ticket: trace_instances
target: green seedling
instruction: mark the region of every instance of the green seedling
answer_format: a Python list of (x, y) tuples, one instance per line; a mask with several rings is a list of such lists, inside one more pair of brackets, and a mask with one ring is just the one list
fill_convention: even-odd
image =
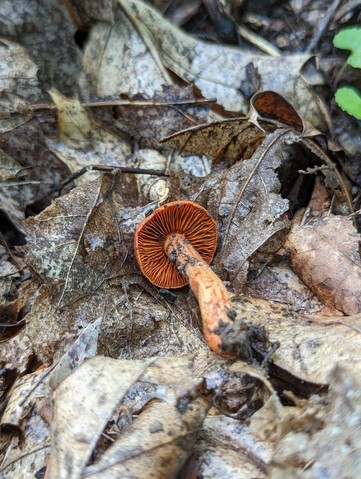
[[(346, 63), (355, 68), (361, 68), (361, 26), (351, 26), (343, 29), (335, 35), (333, 42), (334, 46), (338, 48), (351, 51)], [(361, 120), (361, 94), (359, 90), (353, 87), (345, 86), (340, 88), (336, 91), (335, 98), (336, 102), (341, 109), (358, 119)]]

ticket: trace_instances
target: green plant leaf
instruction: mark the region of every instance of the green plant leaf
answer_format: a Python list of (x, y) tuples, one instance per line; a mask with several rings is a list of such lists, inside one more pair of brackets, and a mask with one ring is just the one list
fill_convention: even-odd
[(336, 102), (340, 108), (349, 114), (360, 120), (361, 120), (361, 92), (355, 88), (347, 86), (338, 89), (335, 94), (335, 98)]
[(335, 36), (333, 42), (334, 46), (340, 49), (347, 50), (351, 50), (351, 55), (348, 57), (347, 62), (349, 65), (355, 68), (361, 68), (361, 26), (352, 26), (343, 29), (338, 32)]

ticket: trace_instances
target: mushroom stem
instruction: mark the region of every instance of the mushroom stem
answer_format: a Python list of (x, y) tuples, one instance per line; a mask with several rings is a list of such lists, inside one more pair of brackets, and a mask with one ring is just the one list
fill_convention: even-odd
[(226, 354), (222, 349), (222, 334), (233, 322), (236, 315), (229, 299), (228, 293), (223, 283), (196, 251), (192, 244), (187, 240), (183, 234), (175, 233), (167, 237), (164, 244), (164, 250), (169, 259), (175, 264), (179, 272), (188, 280), (189, 284), (197, 299), (200, 307), (203, 325), (204, 335), (211, 349), (218, 354)]

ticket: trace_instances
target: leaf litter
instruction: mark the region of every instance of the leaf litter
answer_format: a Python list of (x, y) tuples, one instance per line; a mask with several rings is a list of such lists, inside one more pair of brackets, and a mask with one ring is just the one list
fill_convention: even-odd
[[(67, 80), (61, 72), (55, 83), (53, 69), (34, 74), (54, 46), (40, 45), (31, 62), (20, 44), (3, 42), (10, 52), (22, 52), (18, 67), (28, 69), (29, 83), (8, 82), (5, 100), (15, 115), (0, 111), (3, 131), (1, 178), (4, 193), (1, 210), (9, 223), (0, 252), (3, 301), (0, 308), (3, 338), (0, 344), (2, 383), (8, 399), (1, 417), (1, 472), (6, 478), (29, 477), (44, 471), (52, 477), (104, 477), (173, 477), (181, 470), (185, 477), (225, 474), (229, 477), (319, 477), (325, 466), (331, 477), (357, 477), (358, 365), (360, 329), (358, 234), (347, 215), (353, 212), (348, 183), (335, 166), (335, 153), (328, 152), (318, 128), (325, 128), (324, 113), (315, 93), (300, 74), (308, 54), (281, 55), (279, 59), (245, 49), (197, 41), (142, 2), (123, 0), (117, 6), (109, 1), (104, 11), (67, 4), (72, 18), (96, 18), (82, 53), (68, 39), (55, 58), (64, 58), (69, 48), (77, 51), (72, 68), (83, 62), (77, 73), (80, 98), (93, 108), (91, 114), (79, 100), (51, 91), (57, 114), (45, 93), (49, 84), (72, 96), (74, 70)], [(167, 199), (192, 199), (206, 207), (218, 223), (220, 242), (214, 265), (230, 292), (237, 314), (234, 341), (244, 341), (243, 350), (251, 365), (213, 355), (203, 337), (198, 305), (187, 288), (173, 293), (157, 290), (140, 275), (133, 253), (133, 233), (142, 219)], [(244, 88), (250, 81), (250, 63), (257, 72), (260, 91), (249, 101)], [(96, 165), (108, 169), (92, 179), (89, 174), (72, 184), (73, 173)], [(116, 167), (156, 169), (169, 177), (117, 172)], [(228, 110), (217, 114), (199, 101), (200, 96)], [(199, 90), (175, 86), (179, 79), (191, 83)], [(66, 36), (74, 28), (64, 12), (54, 19), (67, 18)], [(116, 96), (126, 95), (129, 106), (119, 106)], [(170, 147), (176, 147), (186, 158), (171, 156)], [(247, 116), (233, 118), (230, 112), (248, 112)], [(41, 204), (50, 191), (54, 201)], [(334, 450), (347, 450), (342, 459)]]

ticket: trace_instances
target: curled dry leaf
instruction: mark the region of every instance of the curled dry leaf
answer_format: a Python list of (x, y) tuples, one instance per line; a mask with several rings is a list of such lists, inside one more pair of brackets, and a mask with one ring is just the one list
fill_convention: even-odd
[[(96, 357), (86, 362), (65, 379), (55, 391), (55, 406), (52, 430), (51, 475), (59, 479), (69, 477), (69, 471), (74, 478), (91, 477), (95, 479), (106, 476), (110, 478), (131, 475), (141, 478), (149, 477), (150, 470), (154, 477), (173, 478), (192, 450), (196, 433), (201, 425), (208, 407), (204, 400), (195, 399), (192, 375), (192, 362), (190, 358), (164, 358), (133, 361), (115, 360), (104, 357)], [(106, 449), (96, 451), (97, 442), (119, 404), (126, 396), (133, 397), (133, 405), (128, 413), (140, 413), (123, 432), (117, 433), (115, 439)], [(137, 411), (136, 398), (142, 396), (142, 411)], [(91, 457), (94, 452), (99, 452), (92, 462)], [(74, 388), (78, 390), (74, 397)]]
[(276, 120), (282, 123), (283, 125), (291, 127), (295, 129), (300, 133), (302, 133), (304, 129), (304, 124), (302, 119), (292, 105), (280, 95), (273, 91), (264, 91), (254, 95), (250, 101), (250, 111), (248, 116), (253, 120), (258, 120), (258, 118), (265, 120)]
[[(1, 417), (1, 422), (0, 424), (2, 428), (7, 427), (11, 428), (18, 433), (24, 433), (26, 425), (25, 419), (29, 414), (31, 410), (34, 406), (33, 402), (36, 397), (45, 397), (47, 394), (46, 376), (48, 375), (48, 371), (41, 370), (34, 373), (28, 374), (16, 380), (13, 386), (4, 412)], [(37, 393), (35, 397), (31, 394), (36, 387)]]
[(349, 315), (361, 312), (361, 301), (360, 297), (361, 285), (361, 262), (359, 252), (360, 237), (349, 219), (345, 217), (332, 215), (324, 219), (316, 220), (304, 225), (293, 225), (285, 246), (290, 249), (292, 266), (302, 280), (315, 295), (328, 306), (339, 310)]
[[(48, 139), (47, 144), (51, 149), (68, 167), (72, 173), (77, 171), (86, 166), (93, 165), (128, 166), (125, 157), (131, 153), (130, 146), (108, 131), (94, 121), (87, 111), (83, 108), (78, 100), (71, 100), (66, 98), (55, 90), (51, 90), (50, 94), (57, 107), (58, 113), (58, 139)], [(76, 181), (81, 184), (90, 180), (89, 173)], [(99, 175), (96, 173), (91, 173), (92, 178)]]
[[(136, 178), (141, 204), (146, 204), (155, 201), (165, 201), (169, 194), (169, 180), (162, 177), (151, 175), (144, 175), (138, 174)], [(142, 149), (138, 151), (134, 158), (137, 167), (144, 169), (151, 169), (165, 172), (166, 168), (167, 159), (161, 154), (158, 151), (149, 149)]]

